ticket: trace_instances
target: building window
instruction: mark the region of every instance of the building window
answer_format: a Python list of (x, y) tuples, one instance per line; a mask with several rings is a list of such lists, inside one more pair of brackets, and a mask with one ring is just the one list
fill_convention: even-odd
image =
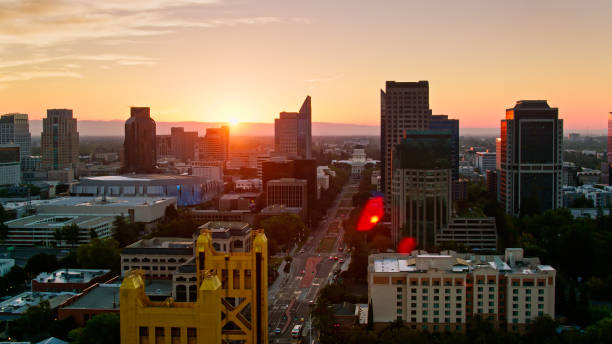
[(176, 327), (172, 327), (171, 330), (171, 344), (180, 344), (181, 330), (180, 328)]
[(148, 343), (149, 331), (148, 327), (144, 327), (142, 326), (140, 327), (139, 328), (139, 342), (140, 344), (144, 344)]
[(197, 329), (195, 328), (187, 328), (187, 343), (190, 344), (196, 344), (197, 340)]
[(165, 332), (163, 327), (155, 327), (155, 344), (164, 344), (165, 340)]

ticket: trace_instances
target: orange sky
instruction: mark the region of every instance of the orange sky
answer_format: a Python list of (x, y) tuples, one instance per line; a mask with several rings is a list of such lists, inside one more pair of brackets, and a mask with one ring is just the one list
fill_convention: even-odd
[(429, 80), (431, 104), (434, 114), (446, 114), (459, 119), (462, 127), (498, 127), (505, 110), (520, 99), (547, 99), (550, 105), (558, 107), (567, 129), (605, 129), (608, 111), (612, 111), (612, 33), (612, 2), (607, 0), (579, 1), (433, 1), (357, 1), (153, 0), (107, 0), (99, 3), (84, 0), (0, 1), (0, 113), (28, 112), (33, 120), (43, 117), (46, 108), (71, 107), (79, 119), (125, 119), (131, 106), (150, 106), (156, 121), (228, 121), (271, 122), (280, 111), (297, 111), (306, 94), (312, 95), (313, 121), (378, 124), (380, 107), (379, 90), (386, 80), (408, 81)]

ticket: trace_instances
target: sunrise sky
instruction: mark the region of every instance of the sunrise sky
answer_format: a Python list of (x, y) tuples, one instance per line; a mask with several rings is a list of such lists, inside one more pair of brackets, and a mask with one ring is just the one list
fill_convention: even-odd
[(380, 91), (386, 80), (407, 81), (429, 80), (431, 105), (434, 114), (446, 114), (459, 119), (462, 127), (498, 127), (505, 110), (520, 99), (547, 99), (550, 105), (558, 107), (567, 129), (604, 129), (608, 112), (612, 110), (612, 0), (568, 1), (433, 1), (390, 1), (134, 0), (52, 0), (34, 1), (0, 0), (0, 113), (25, 112), (33, 119), (42, 118), (47, 108), (60, 107), (73, 108), (79, 120), (127, 119), (130, 106), (150, 106), (156, 121), (225, 121), (272, 122), (279, 111), (297, 111), (307, 94), (312, 95), (313, 121), (379, 125)]

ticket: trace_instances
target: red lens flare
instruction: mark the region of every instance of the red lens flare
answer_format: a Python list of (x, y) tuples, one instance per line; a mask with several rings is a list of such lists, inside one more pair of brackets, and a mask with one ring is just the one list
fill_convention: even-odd
[(382, 197), (377, 196), (369, 199), (365, 205), (358, 221), (357, 226), (357, 231), (368, 231), (375, 227), (378, 222), (383, 218), (384, 212), (383, 201)]
[(410, 254), (416, 247), (417, 243), (415, 239), (411, 237), (406, 237), (402, 239), (398, 245), (397, 252), (400, 253)]

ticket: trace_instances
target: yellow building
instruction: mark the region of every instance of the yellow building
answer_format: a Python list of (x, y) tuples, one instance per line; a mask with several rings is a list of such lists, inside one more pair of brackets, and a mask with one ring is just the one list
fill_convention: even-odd
[(122, 343), (149, 344), (177, 344), (230, 343), (259, 344), (268, 343), (267, 290), (267, 240), (262, 230), (252, 231), (251, 250), (247, 252), (224, 253), (215, 251), (212, 245), (212, 236), (210, 231), (202, 230), (196, 242), (196, 263), (198, 286), (197, 300), (193, 302), (175, 302), (170, 298), (164, 302), (152, 302), (145, 294), (142, 270), (129, 271), (120, 288), (120, 303), (121, 337)]

